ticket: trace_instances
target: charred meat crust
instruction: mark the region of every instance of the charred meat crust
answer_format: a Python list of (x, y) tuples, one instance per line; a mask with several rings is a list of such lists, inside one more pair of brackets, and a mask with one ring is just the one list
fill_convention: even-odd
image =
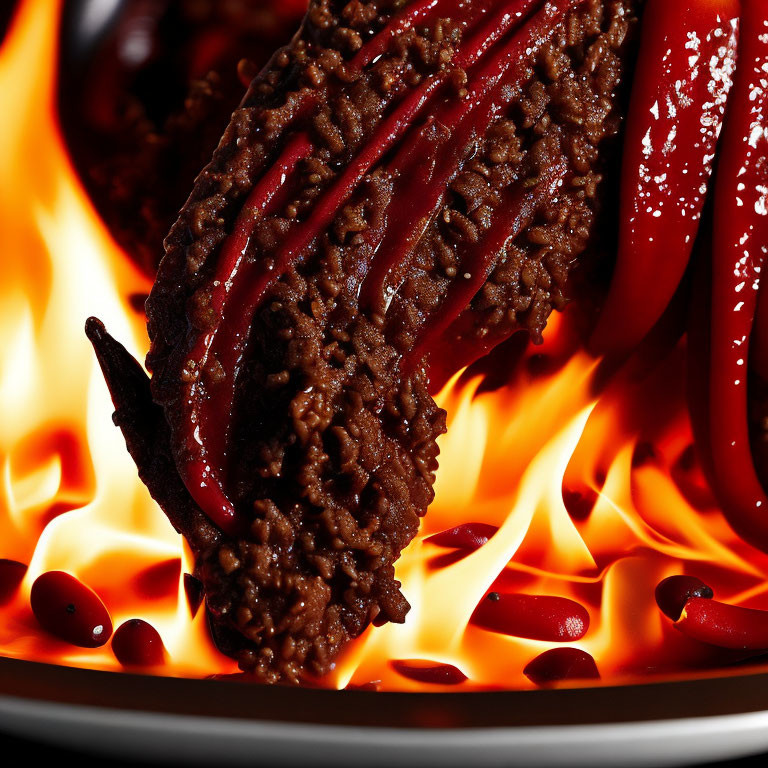
[(147, 487), (152, 497), (166, 513), (175, 529), (187, 537), (192, 548), (197, 552), (216, 547), (221, 539), (221, 532), (212, 525), (194, 502), (177, 473), (170, 449), (169, 432), (162, 409), (153, 402), (150, 389), (150, 381), (141, 366), (123, 346), (108, 334), (102, 323), (97, 318), (88, 318), (85, 328), (86, 335), (93, 346), (115, 407), (113, 422), (122, 431), (129, 452), (137, 466), (140, 478)]
[[(137, 372), (130, 375), (139, 397), (117, 417), (144, 477), (155, 480), (156, 455), (186, 478), (191, 461), (212, 459), (213, 434), (226, 434), (217, 472), (242, 525), (236, 536), (216, 531), (192, 500), (197, 489), (154, 495), (192, 545), (213, 621), (234, 643), (226, 643), (242, 667), (268, 683), (326, 673), (344, 644), (372, 622), (403, 621), (409, 607), (394, 576), (394, 563), (413, 536), (430, 502), (444, 415), (431, 397), (435, 383), (522, 327), (539, 337), (551, 309), (565, 305), (567, 276), (593, 244), (604, 170), (620, 125), (617, 91), (623, 78), (628, 35), (639, 3), (632, 0), (560, 1), (565, 11), (490, 94), (489, 117), (467, 132), (450, 117), (471, 97), (477, 61), (459, 62), (477, 25), (499, 11), (498, 4), (478, 1), (486, 16), (445, 0), (431, 17), (391, 37), (382, 53), (359, 67), (355, 58), (375, 33), (416, 3), (315, 0), (293, 45), (279, 51), (251, 86), (166, 241), (166, 253), (148, 304), (152, 404)], [(307, 135), (310, 145), (271, 204), (252, 216), (241, 266), (250, 284), (263, 280), (245, 339), (225, 335), (241, 306), (217, 302), (225, 244), (241, 224), (246, 199), (298, 134)], [(438, 98), (364, 174), (324, 226), (281, 268), (280, 255), (366, 148), (382, 120), (432, 78), (441, 78)], [(431, 343), (423, 333), (480, 265), (482, 281)], [(133, 423), (151, 423), (153, 449), (143, 449), (131, 431)], [(438, 192), (426, 215), (410, 219), (432, 189)], [(91, 327), (103, 364), (111, 346)], [(405, 149), (411, 140), (429, 153), (409, 157)], [(556, 3), (530, 3), (531, 13), (548, 12)], [(210, 416), (223, 402), (227, 425)], [(441, 5), (458, 9), (452, 18), (440, 17)], [(376, 277), (384, 253), (393, 266)], [(193, 357), (212, 338), (204, 356)]]

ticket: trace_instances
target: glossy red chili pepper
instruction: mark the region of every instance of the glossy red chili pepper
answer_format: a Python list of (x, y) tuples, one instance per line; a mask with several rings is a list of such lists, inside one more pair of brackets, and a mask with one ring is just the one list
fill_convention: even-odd
[(115, 631), (112, 641), (112, 649), (118, 661), (125, 667), (142, 667), (155, 666), (165, 663), (165, 649), (160, 634), (152, 625), (140, 619), (132, 619), (125, 622)]
[(712, 481), (716, 495), (729, 522), (739, 535), (757, 547), (768, 551), (768, 498), (756, 474), (750, 448), (747, 409), (747, 375), (748, 353), (761, 272), (768, 252), (768, 88), (765, 81), (768, 68), (768, 5), (762, 0), (745, 0), (742, 5), (741, 34), (739, 61), (720, 153), (715, 194), (715, 215), (713, 236), (712, 296), (709, 395), (709, 423)]
[(758, 374), (764, 382), (768, 382), (768, 289), (764, 283), (759, 292), (753, 336), (750, 343), (750, 371)]
[(641, 44), (627, 122), (621, 181), (619, 250), (611, 288), (590, 345), (599, 354), (628, 352), (646, 335), (662, 315), (684, 273), (693, 246), (707, 190), (735, 62), (739, 9), (739, 0), (693, 0), (683, 3), (671, 3), (667, 0), (648, 0), (644, 10)]
[(402, 676), (419, 682), (443, 685), (458, 685), (469, 679), (462, 671), (453, 665), (437, 663), (431, 663), (418, 660), (394, 660), (389, 663)]
[(742, 650), (759, 651), (768, 649), (768, 611), (759, 610), (730, 605), (716, 601), (696, 597), (687, 601), (679, 620), (674, 624), (681, 632), (692, 639), (722, 648)]
[(50, 571), (39, 576), (32, 585), (30, 600), (33, 613), (40, 624), (46, 631), (74, 645), (85, 647), (98, 647), (104, 645), (109, 639), (112, 633), (112, 624), (108, 611), (96, 593), (70, 574), (59, 571)]
[(8, 603), (15, 595), (23, 579), (28, 567), (22, 563), (13, 560), (5, 559), (0, 559), (0, 606)]
[(565, 680), (584, 679), (598, 679), (600, 675), (593, 657), (587, 652), (577, 648), (562, 647), (548, 650), (539, 655), (527, 664), (523, 671), (524, 675), (537, 685), (545, 685), (549, 683)]
[(674, 621), (678, 620), (687, 602), (694, 597), (708, 599), (713, 598), (713, 590), (698, 578), (684, 575), (676, 575), (664, 579), (657, 586), (655, 592), (656, 603), (662, 612)]
[(484, 629), (499, 633), (517, 637), (556, 642), (568, 642), (580, 639), (586, 634), (589, 626), (589, 612), (578, 603), (570, 599), (554, 596), (539, 596), (520, 594), (502, 594), (491, 592), (480, 602), (472, 616), (471, 623)]
[(440, 547), (469, 550), (475, 550), (485, 545), (488, 541), (498, 530), (497, 526), (481, 523), (466, 523), (427, 537), (425, 541)]

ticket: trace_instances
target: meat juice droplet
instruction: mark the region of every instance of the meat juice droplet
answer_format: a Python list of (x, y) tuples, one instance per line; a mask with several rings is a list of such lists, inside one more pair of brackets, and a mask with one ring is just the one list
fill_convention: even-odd
[(70, 574), (59, 571), (49, 571), (37, 578), (32, 586), (30, 600), (32, 611), (39, 624), (49, 633), (73, 645), (90, 648), (102, 646), (108, 641), (112, 633), (112, 622), (106, 607), (96, 593)]
[(130, 619), (122, 624), (115, 632), (112, 642), (112, 649), (118, 661), (125, 667), (142, 667), (155, 666), (165, 663), (165, 651), (161, 636), (152, 625), (141, 619)]
[(5, 605), (14, 597), (22, 581), (27, 570), (27, 566), (22, 563), (13, 560), (5, 559), (0, 559), (0, 605)]

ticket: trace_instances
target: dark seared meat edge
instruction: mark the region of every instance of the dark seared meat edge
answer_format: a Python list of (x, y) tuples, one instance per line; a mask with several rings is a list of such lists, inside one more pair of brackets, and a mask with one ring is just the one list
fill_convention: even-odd
[[(566, 14), (507, 86), (504, 108), (459, 146), (447, 146), (440, 125), (420, 117), (414, 126), (456, 157), (456, 168), (443, 180), (438, 204), (408, 247), (397, 241), (398, 210), (418, 202), (395, 172), (398, 145), (370, 170), (326, 228), (261, 296), (238, 365), (222, 481), (243, 525), (234, 536), (216, 529), (181, 481), (192, 455), (190, 414), (198, 420), (229, 374), (216, 355), (189, 360), (200, 339), (226, 325), (213, 296), (219, 257), (249, 193), (299, 129), (311, 136), (312, 152), (300, 162), (287, 198), (253, 225), (246, 258), (257, 269), (269, 263), (366, 143), (386, 112), (427, 78), (443, 73), (446, 91), (437, 103), (460, 103), (473, 74), (452, 65), (466, 35), (461, 20), (438, 20), (398, 35), (377, 61), (354, 73), (346, 65), (372, 29), (385, 27), (393, 4), (378, 0), (345, 4), (313, 1), (301, 33), (253, 83), (166, 241), (166, 252), (149, 303), (151, 394), (140, 367), (93, 321), (88, 327), (116, 403), (116, 421), (150, 491), (192, 547), (217, 637), (243, 668), (266, 682), (295, 681), (328, 672), (342, 647), (372, 622), (403, 621), (409, 607), (394, 576), (394, 563), (413, 536), (432, 498), (438, 437), (445, 429), (444, 415), (432, 398), (437, 382), (522, 328), (538, 339), (552, 309), (566, 305), (569, 274), (600, 262), (599, 205), (621, 122), (620, 89), (627, 60), (627, 42), (639, 3), (634, 0), (587, 0)], [(484, 241), (553, 167), (564, 169), (556, 193), (538, 198), (518, 231), (495, 250), (479, 290), (433, 342), (422, 349), (423, 334), (483, 248)], [(404, 255), (398, 268), (370, 286), (371, 243), (383, 231), (380, 247)], [(188, 404), (192, 378), (201, 404)]]

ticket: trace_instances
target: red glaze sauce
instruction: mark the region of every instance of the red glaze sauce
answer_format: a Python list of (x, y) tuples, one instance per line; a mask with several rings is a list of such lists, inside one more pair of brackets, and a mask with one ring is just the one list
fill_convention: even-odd
[[(296, 166), (312, 149), (304, 135), (293, 136), (275, 165), (254, 188), (236, 223), (235, 230), (222, 248), (219, 283), (212, 299), (213, 308), (222, 315), (218, 326), (200, 341), (188, 356), (195, 369), (188, 372), (192, 379), (182, 402), (183, 443), (190, 458), (181, 468), (184, 481), (199, 506), (224, 532), (235, 533), (241, 522), (225, 490), (227, 443), (239, 367), (243, 358), (253, 317), (268, 288), (294, 263), (303, 259), (321, 232), (327, 228), (371, 168), (406, 135), (414, 122), (443, 90), (446, 78), (440, 72), (406, 95), (376, 129), (369, 142), (318, 200), (307, 220), (294, 227), (275, 256), (254, 261), (245, 257), (257, 215), (267, 215), (282, 186), (296, 173)], [(451, 124), (460, 124), (465, 116), (476, 115), (465, 125), (466, 137), (490, 118), (490, 111), (477, 110), (478, 103), (488, 110), (493, 110), (494, 93), (503, 79), (521, 68), (524, 51), (550, 34), (553, 23), (580, 0), (558, 0), (546, 4), (507, 45), (494, 53), (473, 79), (468, 96), (458, 104), (441, 108)], [(458, 65), (474, 65), (487, 54), (504, 33), (515, 26), (535, 4), (535, 0), (520, 0), (489, 21), (458, 53)], [(222, 373), (215, 392), (208, 391), (200, 376), (211, 359), (217, 362)], [(389, 261), (403, 261), (403, 245), (393, 251)], [(458, 161), (456, 155), (447, 154), (448, 176)], [(473, 23), (484, 16), (474, 7)], [(441, 185), (446, 184), (446, 170), (441, 168)], [(424, 12), (433, 7), (425, 3)]]

